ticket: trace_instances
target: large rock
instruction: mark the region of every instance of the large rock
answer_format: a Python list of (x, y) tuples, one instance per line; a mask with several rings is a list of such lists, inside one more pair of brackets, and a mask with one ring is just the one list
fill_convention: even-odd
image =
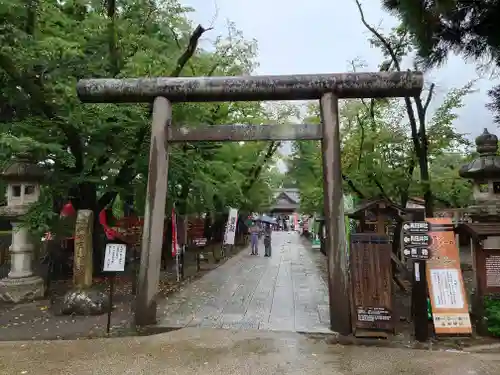
[(74, 290), (67, 293), (64, 298), (61, 309), (61, 313), (65, 315), (81, 315), (85, 316), (92, 315), (99, 315), (108, 311), (109, 304), (107, 295), (99, 291), (93, 290), (81, 290)]

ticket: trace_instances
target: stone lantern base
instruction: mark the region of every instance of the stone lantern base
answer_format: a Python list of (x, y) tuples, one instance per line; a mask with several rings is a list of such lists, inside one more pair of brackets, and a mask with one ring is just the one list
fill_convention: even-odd
[(32, 300), (43, 298), (45, 294), (45, 285), (43, 279), (37, 276), (29, 276), (31, 277), (17, 278), (5, 278), (0, 281), (0, 301), (16, 303), (27, 301), (34, 301)]

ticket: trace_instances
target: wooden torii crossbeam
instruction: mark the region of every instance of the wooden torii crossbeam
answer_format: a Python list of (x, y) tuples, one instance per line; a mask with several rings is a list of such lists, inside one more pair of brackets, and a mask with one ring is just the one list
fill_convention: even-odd
[[(77, 83), (77, 94), (84, 103), (121, 103), (154, 102), (153, 109), (148, 181), (140, 268), (135, 316), (136, 325), (156, 324), (156, 298), (160, 273), (161, 248), (167, 189), (169, 143), (208, 140), (215, 141), (321, 139), (324, 181), (324, 209), (326, 236), (325, 243), (328, 256), (330, 315), (331, 330), (344, 334), (351, 334), (348, 259), (345, 243), (340, 142), (338, 107), (338, 98), (410, 97), (420, 95), (423, 85), (423, 75), (419, 72), (375, 72), (363, 73), (312, 74), (273, 76), (148, 78), (120, 79), (84, 79)], [(316, 100), (320, 101), (322, 125), (299, 124), (286, 127), (280, 126), (228, 125), (190, 128), (171, 126), (172, 116), (172, 103), (179, 102), (296, 100)]]

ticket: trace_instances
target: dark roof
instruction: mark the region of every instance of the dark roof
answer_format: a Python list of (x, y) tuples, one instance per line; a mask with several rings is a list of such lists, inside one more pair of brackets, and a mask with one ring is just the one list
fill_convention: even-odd
[(454, 232), (461, 234), (465, 234), (471, 237), (476, 240), (480, 240), (490, 236), (500, 236), (500, 223), (462, 223), (457, 225)]
[(285, 195), (287, 199), (291, 200), (292, 202), (296, 204), (300, 202), (300, 193), (299, 189), (295, 188), (283, 188), (285, 189), (280, 189), (276, 191), (276, 201), (281, 196)]
[(379, 209), (379, 205), (386, 205), (381, 209), (392, 213), (396, 213), (400, 211), (405, 213), (408, 210), (384, 198), (378, 198), (376, 199), (372, 199), (364, 200), (354, 207), (353, 211), (346, 214), (352, 218), (358, 218), (363, 212), (368, 210)]
[(485, 128), (482, 134), (476, 138), (477, 151), (479, 156), (467, 164), (462, 166), (459, 171), (459, 175), (464, 178), (479, 180), (489, 178), (500, 178), (500, 156), (497, 155), (498, 147), (498, 138), (496, 135), (489, 133), (487, 129)]
[[(299, 189), (289, 188), (291, 189), (282, 189), (278, 190), (276, 196), (274, 205), (271, 206), (270, 210), (295, 210), (299, 207), (300, 198)], [(281, 202), (277, 202), (282, 199), (287, 203)]]

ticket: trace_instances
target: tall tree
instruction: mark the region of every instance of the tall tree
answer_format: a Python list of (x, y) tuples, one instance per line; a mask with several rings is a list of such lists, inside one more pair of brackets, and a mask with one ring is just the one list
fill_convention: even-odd
[[(360, 100), (350, 100), (341, 107), (342, 166), (346, 191), (361, 198), (371, 198), (381, 196), (404, 206), (408, 197), (422, 194), (423, 190), (418, 170), (410, 168), (416, 158), (411, 137), (408, 131), (407, 119), (404, 115), (405, 104), (395, 99), (381, 101), (375, 101), (373, 106), (367, 106)], [(452, 90), (427, 122), (430, 171), (433, 176), (432, 182), (438, 204), (447, 207), (460, 207), (466, 205), (469, 201), (471, 191), (466, 181), (458, 177), (458, 169), (466, 160), (464, 153), (468, 143), (453, 127), (453, 122), (456, 118), (456, 109), (462, 105), (462, 99), (470, 90), (470, 85)], [(294, 142), (292, 155), (290, 159), (289, 176), (299, 187), (301, 194), (301, 209), (308, 213), (322, 212), (322, 173), (321, 150), (319, 142)], [(308, 122), (319, 122), (319, 117), (317, 106), (310, 106)]]
[[(500, 0), (480, 0), (476, 1), (460, 0), (449, 1), (427, 0), (382, 0), (383, 6), (401, 20), (401, 24), (409, 31), (412, 43), (417, 48), (418, 63), (425, 69), (443, 64), (451, 52), (463, 55), (465, 58), (474, 60), (482, 70), (492, 73), (496, 76), (500, 65), (500, 32), (497, 26), (498, 18), (500, 14)], [(493, 102), (487, 105), (494, 113), (496, 123), (500, 122), (500, 87), (496, 86), (488, 92)]]
[[(217, 37), (208, 49), (198, 47), (199, 39), (208, 32), (216, 32), (199, 25), (195, 28), (188, 20), (190, 9), (173, 0), (161, 3), (124, 0), (61, 2), (49, 0), (30, 1), (16, 0), (0, 6), (2, 25), (0, 36), (0, 81), (2, 85), (0, 96), (0, 161), (5, 161), (18, 151), (28, 150), (51, 172), (51, 183), (44, 190), (43, 199), (29, 220), (31, 226), (46, 231), (62, 204), (70, 199), (77, 210), (84, 208), (98, 211), (112, 202), (119, 194), (123, 201), (134, 202), (136, 210), (141, 213), (147, 175), (151, 105), (81, 104), (76, 95), (75, 87), (77, 80), (85, 77), (198, 76), (250, 74), (255, 66), (256, 41), (248, 40), (230, 23), (228, 37)], [(202, 142), (194, 144), (177, 145), (171, 149), (168, 205), (176, 205), (184, 213), (224, 210), (226, 205), (263, 206), (272, 194), (267, 175), (267, 164), (271, 162), (275, 151), (265, 158), (268, 147), (268, 143), (227, 144)], [(260, 103), (187, 103), (174, 105), (174, 125), (187, 125), (231, 123), (266, 123), (273, 115)], [(248, 186), (252, 187), (252, 194), (247, 194)]]

